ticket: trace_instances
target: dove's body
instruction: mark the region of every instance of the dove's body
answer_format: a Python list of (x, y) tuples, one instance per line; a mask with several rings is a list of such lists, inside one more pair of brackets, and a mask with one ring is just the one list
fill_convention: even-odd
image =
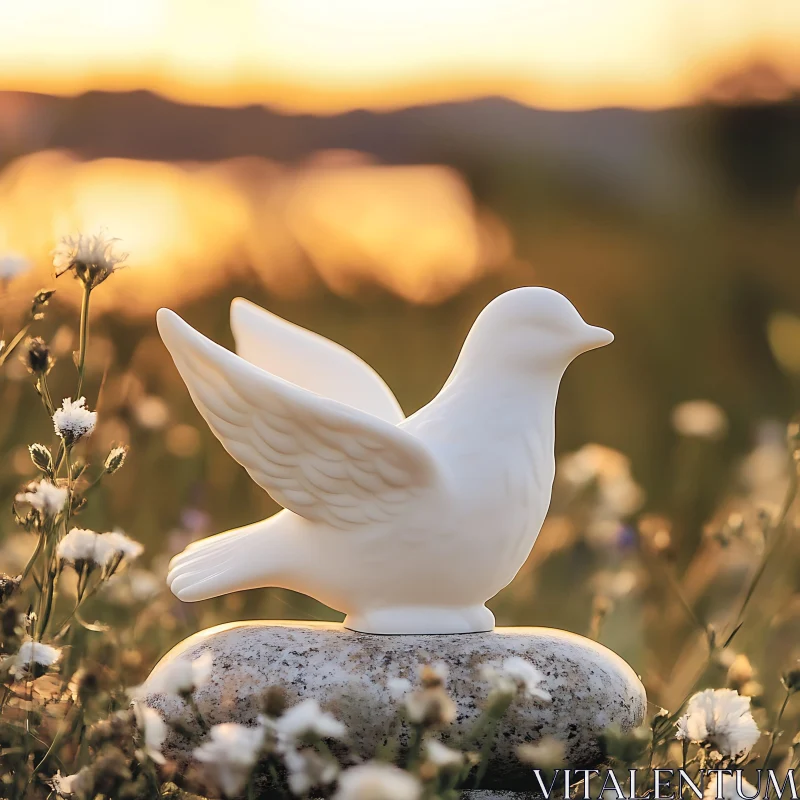
[[(172, 561), (169, 582), (179, 599), (198, 600), (242, 589), (276, 585), (308, 594), (347, 614), (346, 626), (372, 633), (454, 633), (492, 629), (493, 617), (483, 603), (510, 582), (529, 554), (548, 509), (554, 472), (554, 417), (558, 386), (565, 367), (577, 353), (611, 340), (610, 334), (585, 324), (565, 298), (543, 289), (523, 289), (508, 293), (487, 307), (468, 338), (449, 381), (435, 399), (408, 419), (392, 420), (395, 409), (385, 398), (385, 385), (373, 372), (362, 394), (348, 400), (384, 416), (384, 420), (297, 387), (319, 388), (318, 376), (294, 373), (295, 386), (257, 368), (203, 338), (169, 311), (159, 318), (160, 330), (202, 414), (228, 450), (287, 509), (260, 523), (198, 542)], [(533, 370), (525, 361), (530, 345), (509, 334), (521, 313), (527, 319), (531, 306), (557, 304), (558, 318), (547, 320), (559, 339), (582, 332), (584, 338), (554, 355), (542, 347)], [(242, 349), (257, 363), (251, 342)], [(287, 374), (280, 364), (271, 364), (274, 372)]]

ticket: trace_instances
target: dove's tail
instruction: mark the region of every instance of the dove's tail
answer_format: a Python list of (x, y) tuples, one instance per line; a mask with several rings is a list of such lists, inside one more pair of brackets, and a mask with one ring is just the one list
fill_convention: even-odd
[(167, 581), (172, 592), (182, 601), (193, 602), (247, 589), (275, 586), (291, 588), (294, 570), (297, 560), (291, 536), (286, 536), (280, 521), (288, 512), (282, 512), (267, 520), (207, 538), (189, 545), (183, 552), (174, 557), (170, 563)]

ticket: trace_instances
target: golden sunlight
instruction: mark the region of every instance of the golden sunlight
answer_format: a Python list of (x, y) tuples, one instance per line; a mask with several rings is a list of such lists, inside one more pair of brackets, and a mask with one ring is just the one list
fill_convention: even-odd
[(0, 174), (0, 248), (35, 256), (42, 269), (14, 284), (14, 295), (26, 298), (42, 282), (42, 270), (50, 268), (48, 255), (59, 235), (79, 231), (90, 233), (104, 229), (120, 239), (120, 249), (129, 252), (129, 269), (123, 269), (97, 297), (97, 302), (132, 313), (149, 313), (160, 305), (183, 302), (205, 293), (239, 273), (252, 270), (275, 292), (292, 295), (319, 279), (336, 292), (348, 295), (364, 285), (376, 285), (414, 302), (433, 302), (446, 298), (511, 256), (512, 246), (505, 226), (476, 205), (460, 173), (443, 166), (380, 166), (354, 153), (326, 153), (293, 170), (259, 158), (237, 159), (206, 165), (107, 159), (83, 162), (62, 151), (44, 151), (20, 158)]
[(263, 103), (324, 113), (355, 107), (389, 107), (494, 94), (547, 107), (574, 108), (603, 105), (664, 106), (692, 101), (729, 75), (766, 64), (789, 83), (800, 83), (800, 5), (794, 0), (604, 0), (569, 0), (565, 2), (504, 0), (385, 0), (242, 0), (222, 4), (175, 0), (142, 0), (110, 3), (105, 0), (30, 0), (5, 16), (0, 31), (0, 89), (73, 94), (92, 89), (116, 90), (149, 89), (182, 101), (224, 105)]

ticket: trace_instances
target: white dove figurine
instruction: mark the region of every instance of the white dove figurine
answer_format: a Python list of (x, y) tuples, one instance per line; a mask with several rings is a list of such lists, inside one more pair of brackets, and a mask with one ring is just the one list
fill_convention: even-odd
[(158, 329), (199, 411), (224, 447), (284, 509), (266, 520), (194, 543), (171, 561), (168, 583), (180, 600), (197, 601), (239, 590), (275, 586), (305, 593), (346, 614), (345, 626), (359, 632), (386, 634), (437, 634), (489, 631), (495, 619), (484, 603), (512, 580), (534, 545), (549, 505), (554, 474), (554, 427), (556, 398), (562, 374), (575, 356), (614, 341), (611, 332), (587, 324), (566, 297), (544, 287), (515, 288), (493, 300), (480, 314), (469, 333), (449, 379), (435, 399), (407, 419), (382, 379), (352, 352), (242, 300), (234, 300), (230, 314), (239, 356), (203, 336), (168, 309), (158, 311)]

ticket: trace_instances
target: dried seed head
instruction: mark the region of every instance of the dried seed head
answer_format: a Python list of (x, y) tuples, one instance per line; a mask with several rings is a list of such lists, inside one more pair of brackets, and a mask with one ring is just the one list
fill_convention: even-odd
[(741, 692), (742, 688), (753, 680), (755, 676), (755, 672), (749, 660), (746, 655), (740, 653), (735, 658), (728, 669), (727, 678), (727, 682), (728, 686)]
[(82, 706), (93, 697), (97, 695), (100, 689), (100, 677), (98, 672), (93, 668), (82, 666), (75, 672), (70, 681), (68, 687), (70, 693)]
[(48, 374), (54, 364), (54, 360), (46, 343), (39, 336), (28, 340), (26, 344), (25, 351), (21, 354), (21, 359), (31, 374), (41, 377)]
[(108, 746), (98, 756), (92, 766), (94, 777), (94, 792), (110, 796), (116, 795), (121, 787), (133, 778), (129, 766), (129, 761), (124, 752), (116, 747)]
[(16, 577), (12, 577), (4, 573), (0, 573), (0, 604), (5, 603), (19, 588), (21, 580), (21, 575)]
[(438, 662), (434, 664), (426, 664), (422, 665), (419, 672), (420, 682), (423, 688), (428, 689), (443, 687), (447, 678), (448, 668), (443, 662)]
[(109, 717), (96, 723), (90, 727), (87, 736), (89, 744), (97, 750), (105, 743), (112, 742), (123, 745), (132, 739), (134, 728), (134, 721), (133, 714), (128, 710), (124, 710), (114, 713)]
[(69, 271), (73, 272), (89, 291), (107, 279), (127, 257), (127, 254), (117, 254), (114, 250), (116, 239), (105, 237), (103, 233), (93, 235), (80, 234), (62, 238), (53, 252), (53, 261), (57, 278)]
[(52, 289), (46, 290), (41, 288), (33, 298), (31, 309), (31, 315), (35, 321), (43, 317), (42, 309), (46, 306), (56, 290)]
[(124, 446), (120, 446), (112, 449), (109, 453), (104, 463), (104, 469), (107, 474), (113, 474), (121, 468), (126, 460), (128, 449)]
[(782, 679), (784, 685), (788, 691), (793, 693), (799, 691), (800, 691), (800, 661), (798, 661), (795, 667), (792, 668), (785, 673)]
[(271, 718), (277, 718), (281, 716), (287, 707), (287, 698), (285, 690), (279, 686), (270, 686), (264, 692), (261, 697), (261, 708), (264, 715)]
[(46, 446), (39, 443), (34, 443), (29, 446), (29, 452), (33, 463), (36, 467), (47, 475), (52, 477), (53, 469), (53, 461), (51, 452)]
[(442, 686), (415, 691), (406, 696), (404, 704), (408, 718), (411, 723), (427, 728), (436, 728), (446, 726), (453, 722), (456, 716), (456, 706)]

